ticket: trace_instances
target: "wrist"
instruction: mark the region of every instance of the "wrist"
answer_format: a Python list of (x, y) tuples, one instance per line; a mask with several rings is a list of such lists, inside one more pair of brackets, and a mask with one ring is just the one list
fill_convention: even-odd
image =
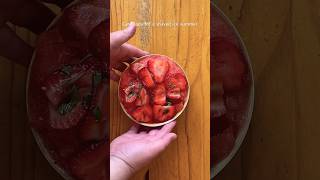
[(110, 180), (128, 180), (134, 173), (133, 168), (122, 159), (116, 156), (112, 155), (110, 155)]

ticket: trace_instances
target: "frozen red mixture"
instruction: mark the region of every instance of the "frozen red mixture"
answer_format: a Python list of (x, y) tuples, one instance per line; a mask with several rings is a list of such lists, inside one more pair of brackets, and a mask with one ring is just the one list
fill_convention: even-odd
[(165, 122), (175, 118), (184, 108), (188, 99), (189, 88), (187, 79), (182, 69), (172, 60), (166, 56), (158, 55), (150, 55), (141, 58), (135, 61), (122, 73), (119, 85), (119, 98), (124, 111), (136, 122), (152, 124)]
[(232, 28), (213, 7), (211, 12), (213, 16), (211, 24), (211, 45), (212, 49), (211, 54), (211, 69), (213, 69), (213, 74), (211, 74), (211, 165), (215, 165), (228, 156), (234, 147), (234, 144), (246, 120), (246, 116), (248, 108), (249, 96), (251, 84), (249, 65), (247, 62), (240, 44), (239, 38)]
[(57, 166), (61, 167), (67, 174), (77, 180), (103, 180), (107, 179), (107, 159), (108, 153), (107, 134), (107, 109), (109, 108), (107, 103), (108, 93), (106, 54), (108, 46), (107, 29), (109, 26), (106, 7), (107, 7), (106, 1), (98, 0), (81, 0), (65, 9), (63, 13), (47, 31), (40, 35), (37, 44), (33, 62), (30, 70), (28, 88), (28, 110), (30, 119), (30, 123), (34, 131), (38, 134), (47, 150)]

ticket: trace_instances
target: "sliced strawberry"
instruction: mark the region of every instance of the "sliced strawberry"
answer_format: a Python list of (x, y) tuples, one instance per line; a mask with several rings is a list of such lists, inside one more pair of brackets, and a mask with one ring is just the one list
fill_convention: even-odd
[(71, 170), (73, 175), (80, 179), (92, 179), (92, 177), (97, 177), (96, 173), (100, 172), (102, 177), (103, 173), (103, 170), (97, 172), (97, 168), (99, 171), (101, 167), (105, 167), (106, 162), (107, 164), (108, 147), (107, 143), (102, 143), (94, 145), (93, 145), (89, 148), (82, 151), (70, 160), (70, 164)]
[(213, 163), (216, 163), (225, 158), (231, 151), (234, 146), (235, 141), (235, 137), (233, 136), (233, 132), (232, 127), (228, 127), (230, 128), (225, 129), (222, 133), (217, 135), (213, 137), (210, 144), (214, 147), (211, 149), (213, 150), (213, 154), (212, 159)]
[(166, 90), (163, 84), (160, 84), (158, 85), (153, 89), (152, 94), (153, 103), (159, 105), (165, 105), (166, 103)]
[(45, 80), (44, 84), (41, 88), (45, 93), (50, 102), (55, 106), (56, 106), (65, 98), (73, 84), (85, 75), (88, 70), (92, 67), (92, 64), (88, 63), (89, 64), (69, 65), (62, 65), (58, 70), (54, 72)]
[(179, 73), (178, 73), (176, 74), (175, 74), (171, 76), (167, 77), (165, 81), (166, 87), (168, 90), (176, 88), (180, 88), (180, 90), (184, 90), (187, 89), (187, 82), (185, 76)]
[(90, 53), (91, 52), (94, 56), (105, 59), (107, 56), (108, 43), (107, 42), (107, 27), (109, 27), (109, 21), (105, 21), (107, 20), (103, 21), (94, 28), (91, 32), (88, 39)]
[(175, 113), (175, 107), (173, 106), (168, 106), (154, 105), (153, 107), (153, 111), (155, 120), (157, 120), (159, 122), (163, 122), (169, 120), (174, 117)]
[(102, 163), (96, 166), (96, 168), (92, 169), (88, 174), (81, 176), (81, 180), (105, 180), (109, 179), (109, 175), (107, 178), (107, 171), (106, 167), (107, 161), (106, 163)]
[(93, 97), (91, 104), (91, 108), (99, 107), (103, 116), (102, 115), (102, 120), (108, 120), (106, 119), (107, 115), (106, 110), (108, 106), (107, 97), (108, 99), (108, 85), (106, 81), (104, 80), (97, 86), (94, 92)]
[(177, 100), (181, 98), (180, 88), (172, 88), (174, 89), (169, 89), (167, 92), (167, 96), (168, 98), (173, 100)]
[(160, 59), (161, 58), (157, 58), (155, 59), (150, 59), (148, 62), (148, 67), (150, 71), (154, 76), (154, 78), (157, 83), (162, 83), (165, 77), (165, 76), (169, 69), (169, 65), (167, 61), (168, 60)]
[(75, 128), (65, 129), (66, 130), (54, 129), (48, 129), (48, 127), (45, 128), (40, 130), (45, 130), (45, 134), (40, 138), (43, 138), (44, 142), (46, 142), (50, 143), (50, 148), (52, 148), (62, 159), (66, 159), (71, 157), (77, 149), (81, 148), (81, 145), (78, 139), (77, 134)]
[(76, 85), (80, 88), (84, 88), (91, 87), (92, 85), (92, 79), (93, 71), (89, 70), (80, 78), (78, 78), (80, 79), (76, 81)]
[(224, 90), (229, 91), (233, 91), (239, 89), (243, 84), (243, 79), (245, 72), (245, 64), (243, 59), (243, 55), (241, 53), (239, 48), (238, 48), (232, 43), (224, 39), (218, 39), (215, 39), (215, 42), (220, 45), (214, 46), (213, 51), (213, 56), (216, 57), (214, 62), (212, 64), (214, 72), (216, 79), (217, 79), (223, 82), (223, 84)]
[[(80, 79), (76, 81), (77, 86), (81, 88), (82, 87), (86, 87), (86, 88), (90, 87), (90, 88), (101, 82), (104, 78), (104, 64), (102, 63), (97, 63), (101, 61), (99, 61), (95, 58), (91, 58), (91, 59), (86, 60), (86, 63), (82, 63), (82, 66), (87, 69), (85, 72), (85, 73)], [(86, 68), (87, 67), (89, 68)]]
[(184, 104), (185, 103), (181, 102), (179, 103), (174, 105), (175, 109), (176, 109), (176, 113), (177, 113), (183, 110)]
[(148, 96), (147, 92), (145, 88), (142, 88), (140, 91), (135, 103), (137, 107), (138, 106), (143, 106), (147, 104), (149, 104), (149, 94)]
[(215, 96), (217, 97), (213, 98), (213, 102), (211, 102), (211, 112), (213, 113), (213, 117), (219, 117), (225, 114), (226, 112), (227, 114), (227, 111), (224, 100), (222, 96)]
[(79, 128), (79, 137), (84, 141), (99, 141), (105, 139), (107, 135), (107, 121), (103, 120), (97, 120), (96, 117), (91, 114), (89, 114), (84, 120), (81, 124)]
[(107, 9), (95, 6), (95, 5), (84, 3), (78, 3), (64, 9), (64, 12), (58, 23), (59, 23), (59, 27), (63, 36), (64, 40), (83, 40), (87, 39), (92, 29), (107, 18)]
[(155, 84), (153, 80), (152, 76), (150, 72), (147, 68), (143, 68), (139, 71), (138, 75), (144, 86), (148, 88), (151, 88), (155, 86)]
[(224, 91), (222, 82), (217, 81), (213, 81), (212, 85), (210, 87), (210, 93), (214, 95), (220, 95), (220, 96), (224, 94)]
[(152, 121), (152, 114), (153, 116), (152, 108), (148, 105), (140, 107), (138, 107), (132, 114), (133, 118), (137, 121), (147, 123)]
[(89, 98), (89, 101), (91, 100), (91, 102), (86, 102), (91, 104), (87, 114), (84, 120), (80, 125), (79, 130), (79, 134), (80, 138), (84, 141), (97, 141), (102, 140), (106, 138), (107, 132), (107, 116), (108, 118), (107, 111), (108, 105), (107, 98), (108, 88), (107, 83), (103, 81), (95, 88), (92, 98)]
[(187, 90), (184, 90), (180, 92), (181, 96), (181, 100), (183, 100), (187, 97), (188, 93), (187, 95)]
[(71, 112), (67, 112), (64, 114), (60, 112), (54, 107), (50, 106), (49, 108), (50, 124), (52, 128), (59, 129), (67, 129), (77, 125), (79, 121), (83, 118), (86, 113), (86, 111), (83, 105), (82, 105), (80, 101), (78, 104), (77, 103), (74, 107), (70, 107), (73, 109), (69, 111)]
[(130, 65), (130, 67), (131, 71), (132, 71), (136, 74), (138, 74), (141, 69), (145, 67), (145, 65), (141, 63), (134, 63)]
[(39, 36), (37, 40), (37, 45), (43, 47), (47, 46), (51, 44), (63, 43), (64, 42), (61, 36), (59, 29), (55, 28), (51, 29), (47, 31), (43, 32)]
[(138, 81), (133, 81), (129, 83), (129, 86), (124, 89), (125, 97), (125, 102), (128, 103), (133, 103), (137, 98), (141, 88), (141, 83)]

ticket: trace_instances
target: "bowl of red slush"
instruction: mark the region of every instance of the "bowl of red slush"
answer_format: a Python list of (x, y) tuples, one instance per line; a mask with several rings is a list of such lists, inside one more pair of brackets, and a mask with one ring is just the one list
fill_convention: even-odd
[(211, 69), (213, 70), (211, 74), (211, 99), (211, 109), (210, 113), (211, 117), (210, 150), (211, 154), (210, 158), (211, 170), (211, 178), (215, 177), (231, 160), (233, 158), (240, 147), (245, 137), (250, 124), (254, 100), (254, 85), (253, 72), (248, 54), (244, 44), (239, 34), (228, 18), (223, 13), (223, 12), (212, 3), (211, 6), (211, 15), (214, 15), (211, 19), (211, 37), (210, 41), (211, 47)]
[(130, 64), (127, 64), (127, 68), (122, 72), (119, 84), (118, 93), (121, 106), (127, 116), (136, 123), (150, 127), (155, 127), (164, 125), (173, 121), (181, 114), (186, 107), (189, 99), (190, 89), (188, 80), (184, 71), (175, 61), (168, 57), (163, 55), (153, 54), (141, 57)]
[(108, 116), (107, 112), (108, 106), (107, 99), (109, 92), (107, 73), (108, 73), (105, 54), (106, 50), (106, 36), (109, 19), (106, 1), (102, 0), (79, 0), (75, 1), (63, 10), (62, 14), (55, 18), (47, 30), (39, 35), (29, 70), (27, 85), (27, 108), (30, 125), (35, 139), (41, 151), (52, 167), (65, 179), (88, 179), (105, 180), (108, 176), (106, 171), (109, 167), (108, 159), (109, 155), (107, 150), (109, 145), (108, 138)]

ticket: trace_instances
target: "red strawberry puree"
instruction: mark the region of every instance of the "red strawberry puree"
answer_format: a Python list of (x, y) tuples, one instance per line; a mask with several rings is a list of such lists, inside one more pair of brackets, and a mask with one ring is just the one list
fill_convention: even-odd
[(107, 157), (108, 153), (107, 134), (107, 114), (108, 104), (107, 100), (108, 92), (106, 55), (107, 49), (106, 43), (108, 43), (106, 36), (108, 26), (106, 5), (104, 5), (105, 1), (95, 0), (82, 0), (77, 3), (65, 9), (62, 15), (50, 29), (39, 36), (37, 44), (35, 54), (30, 70), (28, 86), (28, 111), (30, 119), (30, 123), (34, 131), (40, 138), (43, 145), (57, 166), (64, 170), (66, 174), (77, 180), (103, 180), (107, 179)]
[(246, 114), (248, 107), (251, 83), (249, 66), (243, 53), (238, 36), (233, 29), (221, 16), (213, 7), (212, 10), (213, 20), (211, 24), (211, 68), (213, 72), (211, 75), (211, 165), (215, 165), (228, 156), (234, 147), (234, 144), (246, 120)]
[(134, 120), (138, 122), (152, 124), (165, 122), (175, 118), (183, 109), (187, 102), (189, 90), (187, 79), (182, 69), (172, 60), (165, 56), (159, 55), (151, 55), (140, 58), (133, 63), (122, 73), (119, 88), (119, 96), (121, 104), (125, 112)]

